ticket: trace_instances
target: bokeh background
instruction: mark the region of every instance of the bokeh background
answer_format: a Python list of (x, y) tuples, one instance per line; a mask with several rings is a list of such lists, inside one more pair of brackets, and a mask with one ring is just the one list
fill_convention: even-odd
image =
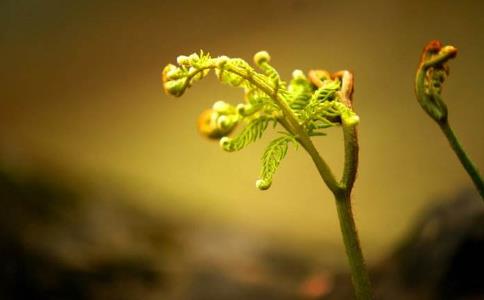
[[(339, 268), (346, 268), (332, 196), (322, 183), (306, 152), (291, 149), (276, 175), (271, 189), (262, 193), (255, 188), (261, 154), (273, 133), (238, 153), (225, 153), (213, 142), (204, 139), (196, 132), (196, 117), (217, 99), (235, 103), (243, 100), (241, 91), (221, 85), (213, 75), (193, 87), (180, 100), (162, 94), (160, 75), (163, 65), (175, 62), (177, 56), (203, 50), (215, 55), (225, 55), (252, 60), (252, 54), (265, 49), (271, 54), (273, 64), (287, 80), (294, 69), (322, 68), (332, 71), (348, 69), (355, 73), (355, 108), (360, 116), (361, 163), (354, 194), (354, 208), (364, 251), (370, 264), (378, 262), (393, 249), (407, 232), (422, 208), (465, 190), (476, 196), (472, 184), (435, 124), (424, 114), (414, 98), (413, 80), (421, 49), (430, 39), (439, 39), (460, 48), (458, 56), (451, 64), (451, 75), (445, 84), (444, 97), (450, 111), (450, 120), (467, 151), (481, 170), (484, 166), (483, 103), (484, 86), (481, 82), (484, 40), (483, 1), (314, 1), (310, 0), (272, 1), (105, 1), (5, 0), (0, 2), (0, 162), (3, 168), (21, 177), (35, 172), (44, 181), (64, 184), (99, 194), (120, 195), (129, 199), (128, 203), (155, 216), (168, 216), (193, 224), (203, 224), (261, 238), (304, 253), (330, 253), (322, 259)], [(339, 174), (342, 162), (342, 136), (336, 128), (316, 142), (321, 153)]]

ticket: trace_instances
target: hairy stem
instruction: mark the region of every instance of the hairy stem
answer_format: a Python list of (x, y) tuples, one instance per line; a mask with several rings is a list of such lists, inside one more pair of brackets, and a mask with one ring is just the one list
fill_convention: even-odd
[[(355, 294), (357, 300), (367, 300), (372, 299), (371, 287), (369, 278), (361, 248), (353, 216), (351, 204), (351, 192), (356, 176), (358, 161), (358, 146), (356, 130), (355, 126), (347, 127), (343, 126), (345, 146), (345, 164), (341, 182), (335, 190), (331, 189), (335, 197), (340, 227), (350, 268)], [(311, 142), (310, 147), (306, 148), (304, 144), (301, 143), (312, 158), (318, 170), (324, 168), (319, 159), (319, 155)]]
[(482, 199), (484, 200), (484, 185), (478, 170), (474, 165), (471, 159), (467, 155), (456, 136), (453, 131), (448, 122), (442, 122), (438, 124), (446, 137), (450, 145), (460, 161), (462, 165), (469, 175), (480, 194)]
[(369, 277), (366, 268), (354, 220), (352, 211), (350, 193), (343, 193), (345, 194), (335, 195), (336, 204), (341, 231), (346, 252), (349, 262), (353, 284), (355, 292), (355, 296), (357, 300), (367, 300), (372, 299), (371, 287)]
[[(346, 253), (348, 259), (356, 300), (368, 300), (372, 299), (371, 286), (359, 240), (353, 215), (350, 196), (356, 177), (358, 165), (358, 152), (359, 148), (357, 136), (357, 131), (355, 126), (343, 126), (343, 130), (345, 149), (345, 160), (343, 174), (341, 181), (335, 190), (331, 189), (334, 195), (336, 203), (339, 222)], [(311, 141), (307, 144), (300, 140), (300, 143), (311, 156), (324, 181), (323, 175), (325, 166), (321, 163), (319, 154)], [(283, 121), (281, 123), (287, 130), (289, 126)]]
[(347, 126), (343, 125), (343, 133), (345, 149), (345, 161), (344, 166), (343, 173), (340, 184), (344, 187), (346, 191), (351, 192), (356, 178), (358, 166), (358, 158), (359, 146), (358, 141), (357, 130), (356, 126)]

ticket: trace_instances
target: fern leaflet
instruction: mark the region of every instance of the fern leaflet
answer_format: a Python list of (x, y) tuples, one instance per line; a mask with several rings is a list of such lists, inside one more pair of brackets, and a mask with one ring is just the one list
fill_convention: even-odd
[(238, 151), (242, 149), (249, 144), (256, 141), (257, 139), (261, 138), (268, 125), (270, 121), (275, 121), (274, 119), (266, 116), (261, 116), (254, 119), (234, 138), (224, 137), (220, 140), (220, 144), (224, 150), (229, 152)]
[(297, 143), (294, 136), (289, 135), (285, 135), (274, 140), (269, 144), (264, 153), (262, 157), (262, 168), (260, 176), (256, 183), (256, 187), (262, 190), (267, 190), (271, 185), (273, 176), (281, 162), (284, 157), (286, 156), (289, 142)]

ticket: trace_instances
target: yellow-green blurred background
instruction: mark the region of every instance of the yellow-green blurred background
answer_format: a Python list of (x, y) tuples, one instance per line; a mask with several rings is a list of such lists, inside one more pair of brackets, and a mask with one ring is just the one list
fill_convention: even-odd
[[(138, 204), (153, 211), (168, 212), (187, 218), (255, 232), (307, 249), (329, 244), (342, 250), (333, 200), (306, 153), (291, 149), (276, 175), (271, 190), (262, 193), (255, 188), (261, 154), (273, 133), (239, 153), (224, 153), (217, 144), (201, 138), (196, 130), (196, 119), (199, 113), (218, 99), (236, 103), (242, 100), (242, 92), (222, 85), (212, 76), (193, 87), (180, 100), (164, 95), (161, 90), (160, 75), (163, 65), (175, 62), (176, 56), (203, 50), (215, 55), (226, 55), (250, 60), (257, 50), (267, 50), (271, 55), (273, 64), (287, 80), (293, 69), (323, 68), (332, 71), (348, 69), (355, 73), (355, 107), (360, 117), (361, 166), (354, 192), (354, 208), (365, 253), (370, 261), (376, 261), (386, 253), (406, 231), (417, 213), (429, 203), (465, 188), (472, 188), (471, 183), (438, 129), (418, 106), (413, 93), (413, 77), (422, 46), (433, 38), (459, 47), (459, 56), (451, 64), (451, 75), (445, 85), (444, 98), (449, 107), (451, 122), (469, 154), (481, 170), (484, 166), (483, 105), (484, 86), (482, 82), (484, 35), (483, 2), (479, 1), (221, 1), (111, 1), (9, 0), (0, 2), (0, 158), (3, 163), (24, 170), (40, 165), (54, 166), (66, 179), (79, 178), (95, 185), (111, 184), (122, 193), (141, 196)], [(342, 137), (334, 128), (316, 142), (321, 153), (338, 173), (342, 169)]]

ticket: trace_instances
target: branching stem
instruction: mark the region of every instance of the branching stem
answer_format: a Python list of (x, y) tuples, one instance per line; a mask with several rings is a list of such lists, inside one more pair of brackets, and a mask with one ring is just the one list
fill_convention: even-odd
[[(358, 166), (358, 156), (359, 148), (356, 125), (349, 126), (343, 123), (342, 126), (343, 130), (345, 153), (345, 159), (343, 172), (340, 183), (336, 184), (336, 189), (327, 184), (333, 193), (335, 198), (337, 209), (339, 222), (344, 244), (350, 267), (352, 280), (355, 292), (355, 296), (357, 300), (368, 300), (372, 299), (371, 287), (368, 273), (361, 248), (352, 210), (351, 199), (351, 193), (356, 177)], [(344, 71), (333, 74), (342, 79), (341, 101), (351, 108), (352, 104), (351, 98), (353, 89), (353, 79), (351, 73)], [(322, 165), (319, 159), (319, 155), (310, 139), (308, 145), (302, 145), (311, 156), (321, 175), (324, 181), (323, 173), (326, 166)]]

